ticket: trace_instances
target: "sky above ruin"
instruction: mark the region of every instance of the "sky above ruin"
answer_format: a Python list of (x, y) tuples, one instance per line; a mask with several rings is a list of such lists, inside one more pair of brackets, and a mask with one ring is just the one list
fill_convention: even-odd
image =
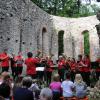
[[(100, 5), (100, 2), (97, 2), (97, 0), (91, 0), (91, 4), (93, 4)], [(89, 3), (89, 0), (81, 0), (83, 4), (84, 3)]]

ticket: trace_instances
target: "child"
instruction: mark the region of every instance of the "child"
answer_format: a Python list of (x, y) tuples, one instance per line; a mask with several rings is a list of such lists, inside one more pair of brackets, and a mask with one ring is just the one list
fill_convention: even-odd
[(74, 85), (75, 87), (75, 93), (76, 97), (78, 100), (82, 99), (82, 100), (86, 98), (87, 94), (87, 86), (85, 82), (84, 83), (81, 75), (82, 74), (76, 74), (75, 79)]

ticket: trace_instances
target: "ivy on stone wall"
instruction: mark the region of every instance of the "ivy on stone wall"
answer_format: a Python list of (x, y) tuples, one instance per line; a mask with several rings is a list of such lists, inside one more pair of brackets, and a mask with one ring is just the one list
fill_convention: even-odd
[(90, 32), (87, 31), (83, 32), (84, 38), (84, 54), (86, 55), (90, 55), (90, 48), (89, 37), (89, 33)]

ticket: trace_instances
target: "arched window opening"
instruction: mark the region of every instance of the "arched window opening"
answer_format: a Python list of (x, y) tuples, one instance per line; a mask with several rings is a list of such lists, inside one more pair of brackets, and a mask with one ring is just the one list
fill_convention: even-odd
[(84, 37), (84, 54), (86, 55), (90, 55), (90, 48), (89, 35), (89, 31), (87, 30), (83, 31), (82, 33)]
[(58, 56), (63, 54), (61, 53), (64, 53), (64, 31), (62, 30), (58, 32)]
[(48, 51), (48, 42), (47, 29), (44, 27), (43, 26), (42, 33), (42, 56), (46, 55)]

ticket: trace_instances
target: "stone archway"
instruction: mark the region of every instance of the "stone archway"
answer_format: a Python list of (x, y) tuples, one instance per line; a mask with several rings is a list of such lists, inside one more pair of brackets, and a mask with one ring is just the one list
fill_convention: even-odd
[(62, 30), (58, 32), (58, 56), (63, 54), (61, 53), (64, 53), (64, 31)]
[(84, 44), (84, 54), (86, 55), (90, 55), (90, 47), (89, 36), (89, 32), (90, 31), (86, 30), (82, 32)]
[(44, 27), (43, 26), (42, 33), (42, 56), (50, 55), (49, 54), (49, 48), (48, 41), (49, 43), (48, 38), (47, 29)]

